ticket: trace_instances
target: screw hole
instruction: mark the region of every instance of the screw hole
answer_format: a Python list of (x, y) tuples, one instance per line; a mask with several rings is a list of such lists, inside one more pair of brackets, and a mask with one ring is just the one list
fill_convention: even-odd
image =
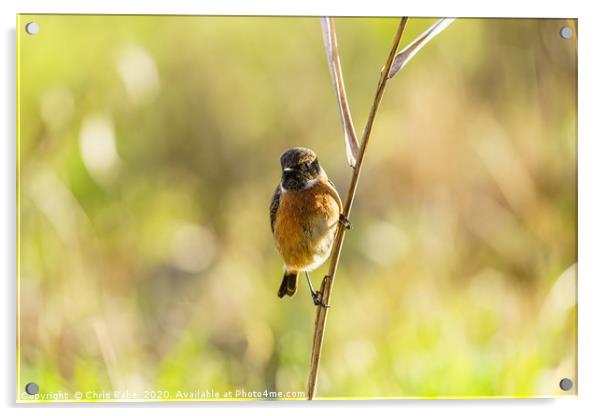
[(559, 385), (562, 390), (565, 391), (571, 390), (573, 386), (573, 382), (571, 379), (567, 378), (564, 378), (560, 381)]
[(37, 35), (35, 34), (39, 33), (40, 27), (38, 23), (34, 22), (30, 22), (26, 24), (25, 29), (26, 33), (27, 33), (30, 35)]
[(25, 386), (25, 390), (27, 394), (32, 395), (34, 395), (38, 393), (39, 391), (39, 387), (37, 383), (30, 382)]
[(560, 31), (560, 36), (564, 39), (568, 39), (572, 38), (573, 34), (573, 33), (572, 29), (568, 26), (563, 26)]

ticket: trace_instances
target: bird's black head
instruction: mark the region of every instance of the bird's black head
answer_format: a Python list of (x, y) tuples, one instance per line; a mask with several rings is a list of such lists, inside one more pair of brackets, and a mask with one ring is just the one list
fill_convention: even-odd
[(287, 150), (281, 155), (280, 159), (282, 170), (282, 186), (285, 190), (289, 191), (302, 189), (311, 181), (319, 178), (321, 172), (321, 168), (318, 161), (317, 156), (313, 151), (307, 148), (295, 147)]

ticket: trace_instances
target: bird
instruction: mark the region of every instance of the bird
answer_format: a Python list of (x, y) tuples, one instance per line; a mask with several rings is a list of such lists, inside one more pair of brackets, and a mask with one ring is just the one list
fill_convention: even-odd
[(329, 257), (338, 227), (339, 221), (348, 229), (352, 226), (343, 214), (342, 202), (335, 187), (320, 164), (317, 155), (313, 150), (302, 147), (293, 147), (284, 151), (280, 157), (281, 179), (274, 192), (270, 206), (270, 220), (272, 233), (276, 248), (284, 262), (284, 274), (278, 292), (279, 298), (296, 294), (298, 277), (301, 272), (305, 273), (314, 304), (327, 307), (320, 299), (319, 293), (314, 290), (309, 274), (325, 262)]

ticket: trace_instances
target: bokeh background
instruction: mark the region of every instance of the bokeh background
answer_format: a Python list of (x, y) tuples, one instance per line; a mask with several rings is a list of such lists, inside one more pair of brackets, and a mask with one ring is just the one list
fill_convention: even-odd
[[(268, 206), (279, 177), (279, 154), (289, 146), (312, 147), (344, 198), (350, 177), (336, 104), (317, 18), (21, 15), (18, 22), (19, 202), (19, 324), (18, 393), (28, 381), (38, 382), (41, 392), (101, 390), (167, 390), (173, 399), (177, 390), (305, 390), (315, 312), (304, 281), (293, 300), (276, 298), (283, 267), (271, 239)], [(376, 121), (352, 214), (353, 230), (346, 236), (327, 326), (317, 393), (318, 398), (517, 396), (564, 394), (557, 385), (563, 376), (576, 380), (576, 41), (558, 35), (566, 20), (498, 19), (459, 19), (428, 45), (389, 84)], [(344, 75), (356, 127), (361, 132), (398, 20), (389, 18), (337, 18), (336, 23)], [(402, 43), (406, 44), (436, 20), (410, 18)], [(33, 37), (22, 30), (30, 20), (40, 24), (40, 32)], [(325, 265), (312, 275), (317, 286), (326, 270)]]

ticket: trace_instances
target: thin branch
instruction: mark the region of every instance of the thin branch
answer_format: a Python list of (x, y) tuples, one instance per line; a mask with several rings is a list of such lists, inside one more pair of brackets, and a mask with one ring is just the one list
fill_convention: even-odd
[(338, 103), (341, 123), (343, 128), (346, 148), (347, 159), (350, 166), (354, 168), (359, 151), (359, 147), (349, 107), (344, 85), (339, 55), (334, 21), (332, 17), (321, 17), (321, 24), (324, 44), (326, 50), (329, 67), (333, 82)]
[[(395, 55), (398, 49), (402, 34), (408, 19), (407, 17), (403, 17), (400, 22), (390, 51), (385, 65), (381, 72), (375, 95), (363, 133), (361, 145), (344, 204), (343, 215), (348, 219), (357, 187), (363, 161), (378, 108), (381, 101)], [(315, 324), (311, 358), (307, 389), (307, 398), (312, 401), (315, 392), (319, 365), (328, 309), (324, 307), (318, 306)], [(332, 288), (343, 244), (346, 227), (339, 222), (333, 247), (328, 274), (324, 278), (321, 285), (320, 294), (322, 303), (329, 304)]]
[(401, 51), (396, 55), (388, 77), (391, 78), (412, 59), (419, 50), (437, 35), (450, 25), (456, 18), (445, 18), (439, 20), (409, 44)]

